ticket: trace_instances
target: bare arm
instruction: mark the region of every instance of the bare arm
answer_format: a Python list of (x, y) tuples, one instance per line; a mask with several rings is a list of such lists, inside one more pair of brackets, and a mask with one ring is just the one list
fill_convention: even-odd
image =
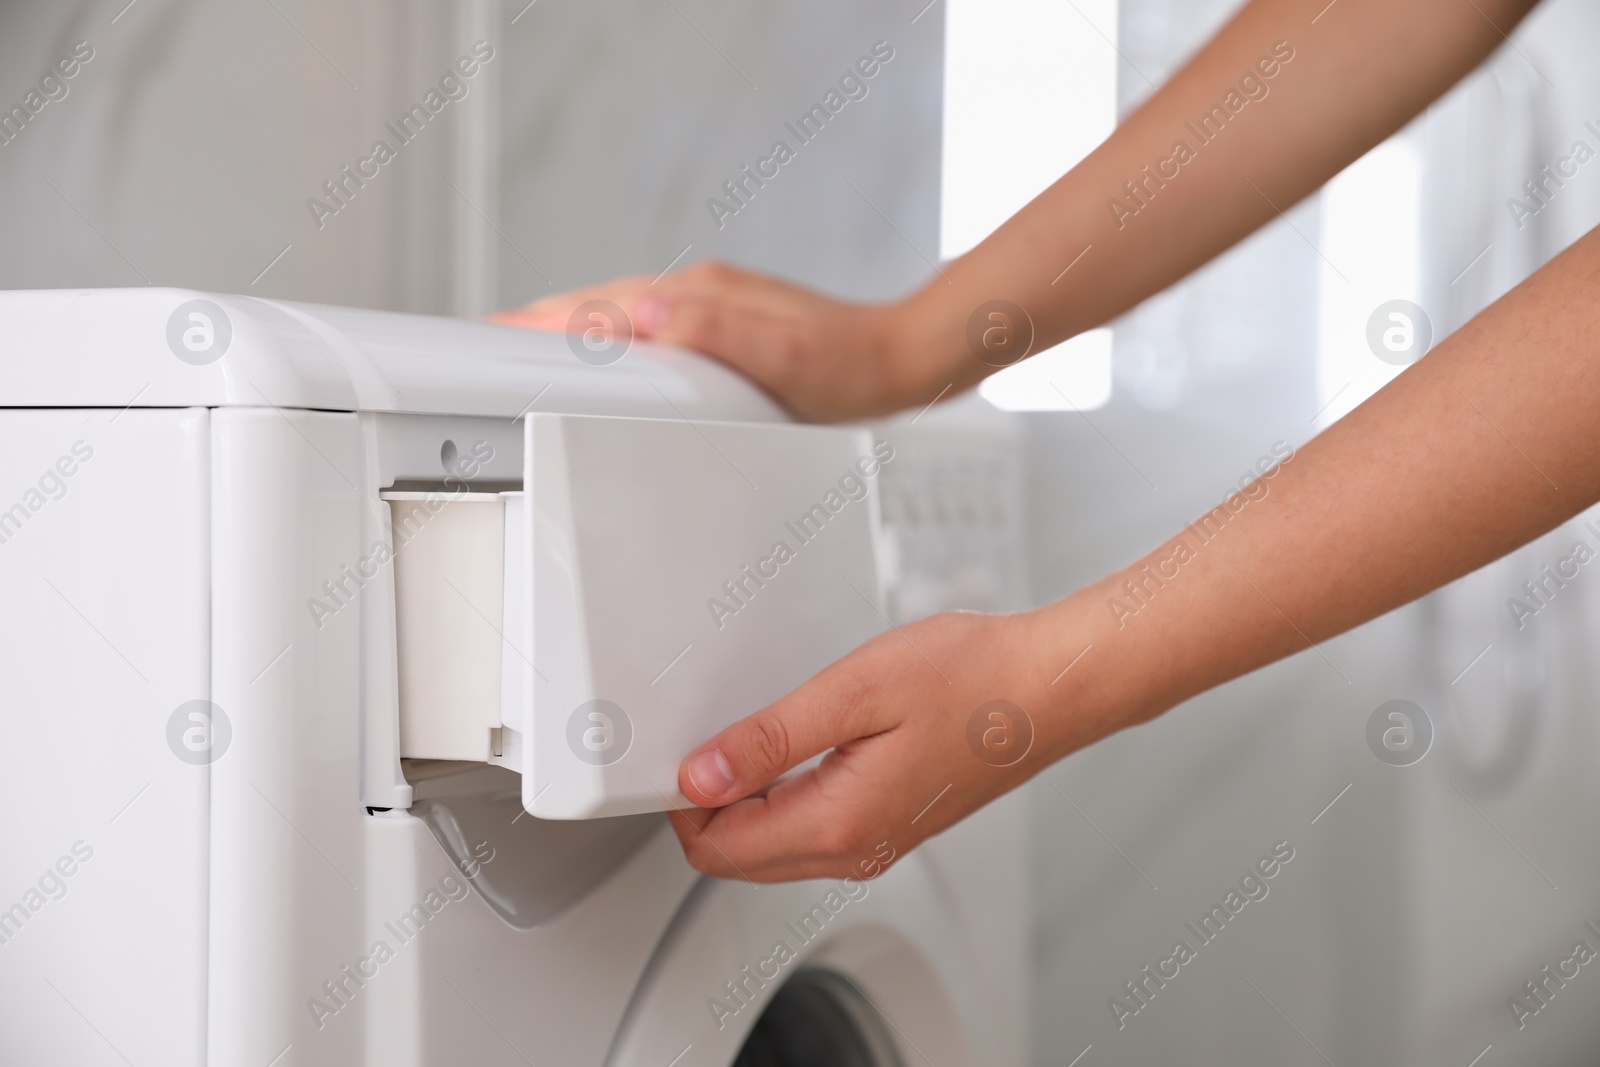
[(1409, 120), (1480, 62), (1533, 5), (1533, 0), (1339, 0), (1312, 23), (1324, 0), (1253, 0), (1099, 148), (965, 256), (948, 264), (911, 298), (888, 305), (851, 304), (719, 264), (701, 263), (660, 280), (630, 278), (543, 300), (501, 317), (503, 321), (563, 330), (578, 303), (598, 296), (614, 301), (632, 315), (638, 332), (705, 351), (738, 367), (802, 416), (823, 420), (860, 417), (926, 403), (947, 386), (969, 387), (995, 368), (974, 357), (965, 340), (968, 321), (980, 304), (1003, 298), (1024, 308), (1038, 328), (1037, 349), (1099, 325), (1171, 284), (1276, 217)]
[(1305, 447), (1269, 481), (1270, 495), (1241, 508), (1220, 535), (1204, 545), (1188, 530), (1182, 535), (1194, 548), (1194, 558), (1118, 627), (1108, 603), (1128, 580), (1141, 580), (1146, 565), (1172, 556), (1171, 541), (1128, 569), (1077, 594), (1098, 604), (1122, 654), (1141, 660), (1159, 650), (1169, 665), (1134, 698), (1147, 714), (1367, 621), (1479, 567), (1544, 533), (1600, 499), (1600, 233), (1595, 230)]
[(950, 339), (960, 337), (971, 309), (997, 296), (1018, 303), (1035, 319), (1041, 348), (1106, 322), (1183, 277), (1287, 210), (1403, 125), (1480, 63), (1531, 8), (1532, 0), (1343, 0), (1325, 9), (1326, 0), (1257, 0), (1244, 6), (1194, 58), (1119, 127), (1103, 145), (970, 252), (946, 268), (907, 303), (905, 320), (918, 350), (941, 352), (958, 387), (976, 383), (988, 369)]
[[(1208, 524), (1193, 524), (1134, 565), (1042, 610), (1014, 615), (940, 614), (869, 642), (781, 700), (715, 736), (684, 763), (679, 786), (706, 810), (676, 813), (673, 820), (691, 862), (708, 873), (770, 881), (822, 875), (869, 877), (920, 841), (1086, 744), (1161, 713), (1183, 699), (1342, 632), (1494, 559), (1600, 499), (1600, 343), (1594, 297), (1600, 272), (1600, 231), (1578, 243), (1262, 481), (1268, 492), (1230, 500)], [(1340, 0), (1311, 23), (1319, 3), (1255, 0), (1104, 145), (973, 251), (903, 303), (885, 307), (853, 306), (719, 266), (685, 272), (658, 298), (642, 280), (598, 292), (639, 311), (648, 331), (707, 350), (742, 368), (805, 416), (846, 418), (926, 401), (947, 384), (969, 385), (989, 370), (964, 344), (967, 320), (981, 303), (1005, 298), (1029, 310), (1044, 345), (1100, 323), (1162, 288), (1267, 222), (1409, 119), (1486, 55), (1532, 4), (1523, 0)], [(1204, 140), (1190, 132), (1192, 156), (1115, 210), (1107, 203), (1174, 153), (1174, 144), (1253, 69), (1270, 85)], [(1001, 700), (1038, 731), (1025, 757), (1009, 763), (973, 743), (972, 723)], [(528, 321), (564, 325), (560, 300), (530, 311)], [(819, 766), (772, 785), (776, 777), (823, 751)], [(1258, 60), (1278, 59), (1270, 81)]]
[[(708, 873), (761, 880), (873, 875), (885, 854), (897, 855), (1080, 747), (1156, 715), (1199, 692), (1331, 637), (1495, 559), (1600, 499), (1600, 232), (1595, 230), (1266, 477), (1267, 494), (1231, 497), (1203, 527), (1198, 521), (1133, 565), (1054, 604), (1022, 615), (941, 614), (875, 639), (822, 672), (799, 690), (720, 734), (687, 760), (679, 783), (688, 797), (714, 809), (673, 815), (690, 861)], [(1038, 732), (1028, 756), (1006, 767), (971, 745), (970, 724), (978, 710), (998, 699), (1019, 707)], [(829, 752), (819, 766), (762, 791), (780, 774), (819, 752)], [(1091, 650), (1064, 676), (1059, 672), (1086, 648)]]

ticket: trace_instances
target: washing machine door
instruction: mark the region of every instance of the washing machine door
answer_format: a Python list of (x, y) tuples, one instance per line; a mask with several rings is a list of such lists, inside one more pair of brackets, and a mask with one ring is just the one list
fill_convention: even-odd
[(965, 947), (969, 928), (937, 887), (926, 864), (913, 855), (875, 882), (817, 881), (755, 887), (748, 883), (705, 879), (688, 898), (639, 983), (605, 1064), (611, 1067), (899, 1067), (935, 1061), (942, 1067), (974, 1067), (985, 1062), (986, 1040), (968, 976), (976, 971)]
[(876, 1067), (903, 1062), (894, 1045), (890, 1030), (852, 978), (827, 969), (805, 968), (784, 982), (762, 1012), (739, 1052), (733, 1067), (786, 1067), (790, 1065), (829, 1064), (838, 1067)]

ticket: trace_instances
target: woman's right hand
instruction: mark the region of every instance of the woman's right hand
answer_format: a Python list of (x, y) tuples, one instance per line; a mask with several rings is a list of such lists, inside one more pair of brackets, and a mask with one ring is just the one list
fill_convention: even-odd
[(940, 367), (917, 364), (924, 353), (910, 338), (904, 305), (850, 303), (773, 278), (713, 261), (703, 261), (655, 280), (642, 274), (552, 296), (493, 316), (493, 322), (565, 332), (575, 309), (587, 300), (602, 299), (615, 303), (630, 317), (635, 336), (695, 349), (730, 365), (757, 383), (794, 414), (806, 420), (828, 422), (875, 416), (931, 402), (943, 383), (932, 382)]

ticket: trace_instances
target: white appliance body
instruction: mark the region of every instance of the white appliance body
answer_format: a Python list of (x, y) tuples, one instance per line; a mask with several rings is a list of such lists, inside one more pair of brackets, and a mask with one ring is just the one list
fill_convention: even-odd
[[(494, 650), (508, 679), (536, 640), (433, 626), (431, 652), (397, 625), (397, 565), (379, 558), (394, 538), (388, 494), (448, 494), (457, 475), (476, 493), (538, 497), (524, 478), (531, 440), (597, 418), (619, 420), (616, 441), (700, 446), (705, 477), (784, 480), (783, 449), (749, 447), (720, 461), (714, 441), (815, 437), (827, 471), (882, 438), (897, 450), (846, 527), (827, 529), (791, 566), (853, 565), (855, 616), (823, 634), (813, 576), (783, 569), (724, 622), (771, 644), (789, 627), (812, 658), (885, 624), (945, 606), (1008, 607), (1018, 600), (1019, 483), (1009, 427), (968, 417), (856, 430), (793, 428), (761, 393), (710, 361), (641, 344), (607, 368), (576, 359), (563, 338), (466, 323), (164, 290), (11, 293), (0, 296), (6, 389), (0, 481), (0, 649), (8, 691), (0, 799), (12, 813), (0, 876), (0, 1062), (325, 1065), (465, 1063), (727, 1067), (786, 979), (822, 974), (881, 1061), (1013, 1066), (1025, 1057), (1025, 894), (1019, 809), (999, 803), (902, 860), (878, 881), (761, 887), (703, 880), (687, 866), (660, 813), (571, 821), (543, 819), (680, 804), (669, 779), (655, 803), (639, 803), (640, 782), (579, 776), (589, 790), (565, 810), (544, 810), (528, 788), (551, 743), (510, 681), (480, 723), (497, 732), (487, 759), (402, 759), (402, 658)], [(726, 704), (658, 733), (637, 714), (635, 751), (670, 768), (683, 747), (793, 681), (800, 660), (771, 653), (742, 677), (706, 621), (677, 666), (684, 686), (724, 685)], [(569, 575), (589, 582), (568, 604), (585, 643), (549, 673), (589, 681), (623, 669), (606, 656), (647, 646), (670, 604), (643, 591), (634, 631), (600, 576), (575, 555)], [(542, 538), (537, 506), (506, 549), (501, 626), (516, 613), (515, 545)], [(616, 525), (626, 513), (592, 480), (567, 517)], [(690, 505), (719, 508), (729, 530), (747, 522), (721, 484), (703, 498), (686, 475)], [(662, 588), (697, 588), (713, 562), (699, 558)], [(519, 765), (506, 743), (520, 725), (535, 741)], [(759, 541), (726, 564), (729, 576), (770, 548)], [(195, 300), (213, 333), (185, 338)], [(640, 582), (615, 543), (603, 564)], [(638, 456), (651, 479), (668, 477), (660, 456)], [(636, 684), (643, 695), (675, 647)], [(835, 532), (850, 551), (821, 546)]]

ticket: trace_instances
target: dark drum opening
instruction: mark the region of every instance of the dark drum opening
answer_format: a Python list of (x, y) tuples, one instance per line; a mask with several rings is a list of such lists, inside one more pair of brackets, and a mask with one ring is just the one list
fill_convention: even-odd
[(798, 973), (780, 989), (757, 1021), (732, 1067), (900, 1067), (901, 1062), (873, 1007), (850, 981), (831, 972), (813, 969)]

